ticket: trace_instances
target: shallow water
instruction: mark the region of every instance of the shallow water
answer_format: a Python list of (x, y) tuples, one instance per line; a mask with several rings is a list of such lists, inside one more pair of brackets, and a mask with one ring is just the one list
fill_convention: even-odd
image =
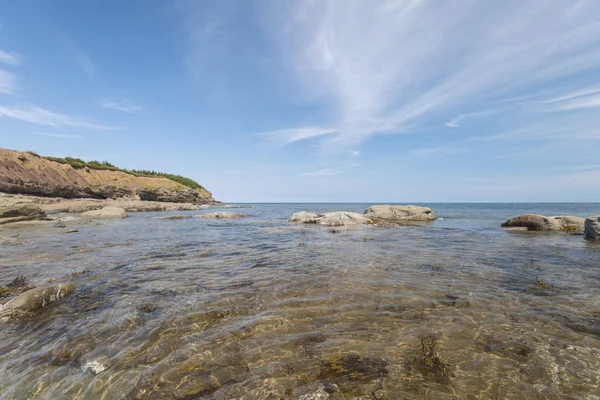
[[(126, 221), (70, 222), (68, 227), (80, 230), (68, 235), (62, 228), (23, 228), (0, 231), (5, 240), (0, 249), (1, 285), (21, 273), (40, 287), (53, 278), (57, 282), (72, 280), (80, 286), (73, 295), (39, 315), (0, 325), (0, 397), (8, 399), (295, 399), (311, 399), (328, 392), (333, 399), (600, 399), (600, 244), (569, 234), (509, 232), (498, 227), (507, 218), (531, 211), (547, 215), (600, 215), (600, 204), (428, 204), (441, 219), (429, 225), (394, 228), (365, 228), (334, 233), (326, 228), (292, 225), (285, 220), (295, 211), (364, 211), (366, 204), (260, 204), (246, 211), (250, 218), (229, 221), (156, 219), (161, 213), (132, 213)], [(424, 356), (421, 340), (437, 337), (434, 353), (450, 372), (441, 377)], [(172, 214), (193, 215), (198, 211)]]

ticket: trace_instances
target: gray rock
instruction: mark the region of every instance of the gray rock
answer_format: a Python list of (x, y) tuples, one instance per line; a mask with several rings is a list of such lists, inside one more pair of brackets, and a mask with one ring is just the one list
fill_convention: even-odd
[(107, 206), (99, 210), (88, 211), (81, 214), (84, 217), (90, 219), (122, 219), (127, 217), (127, 214), (123, 208), (111, 206)]
[(536, 214), (525, 214), (510, 219), (505, 222), (501, 226), (505, 228), (514, 228), (518, 227), (525, 228), (530, 231), (564, 231), (578, 233), (583, 233), (585, 220), (583, 218), (570, 216), (556, 216), (548, 217)]
[(316, 222), (319, 217), (319, 215), (315, 213), (303, 211), (299, 212), (297, 212), (292, 214), (288, 221), (290, 222), (307, 223), (318, 223)]
[(247, 217), (247, 215), (246, 214), (231, 212), (213, 212), (211, 213), (207, 213), (196, 215), (195, 214), (194, 218), (209, 219), (235, 219)]
[(0, 196), (0, 225), (6, 223), (35, 220), (44, 220), (48, 218), (44, 211), (38, 206), (29, 202), (20, 200), (20, 199), (9, 196)]
[(73, 293), (77, 286), (72, 283), (64, 283), (45, 287), (36, 288), (25, 292), (11, 300), (0, 308), (0, 321), (25, 315), (33, 314), (39, 311), (53, 303)]
[(586, 238), (596, 239), (600, 239), (600, 216), (593, 216), (586, 219), (585, 222), (584, 234)]
[(289, 221), (294, 222), (308, 224), (313, 224), (325, 226), (333, 226), (337, 227), (344, 226), (354, 226), (371, 224), (371, 220), (363, 215), (358, 213), (338, 211), (340, 212), (332, 212), (321, 214), (312, 213), (303, 211), (295, 213), (290, 217)]
[(423, 222), (434, 221), (435, 217), (433, 212), (430, 208), (410, 205), (402, 206), (379, 205), (370, 206), (364, 213), (365, 217), (370, 219), (379, 226), (398, 226), (405, 225), (412, 222)]

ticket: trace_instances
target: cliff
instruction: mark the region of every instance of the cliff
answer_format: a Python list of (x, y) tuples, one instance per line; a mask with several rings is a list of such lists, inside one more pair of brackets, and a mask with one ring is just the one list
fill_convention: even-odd
[(146, 176), (116, 169), (99, 169), (88, 166), (74, 165), (53, 161), (31, 153), (4, 149), (0, 149), (0, 192), (50, 197), (75, 198), (90, 198), (103, 199), (139, 196), (141, 200), (203, 204), (215, 202), (211, 193), (201, 187), (194, 189), (164, 177)]

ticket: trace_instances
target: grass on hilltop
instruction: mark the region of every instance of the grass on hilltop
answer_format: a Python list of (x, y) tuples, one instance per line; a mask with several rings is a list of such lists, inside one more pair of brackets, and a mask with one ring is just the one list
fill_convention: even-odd
[[(107, 161), (100, 162), (96, 160), (88, 161), (87, 162), (79, 158), (68, 157), (62, 158), (57, 157), (43, 156), (44, 159), (64, 164), (70, 165), (74, 168), (79, 169), (87, 168), (101, 170), (118, 171), (142, 177), (163, 177), (190, 188), (198, 190), (200, 189), (205, 190), (201, 185), (192, 179), (177, 175), (147, 170), (129, 170), (116, 167), (115, 165)], [(33, 152), (27, 152), (30, 154), (40, 157), (40, 156)]]

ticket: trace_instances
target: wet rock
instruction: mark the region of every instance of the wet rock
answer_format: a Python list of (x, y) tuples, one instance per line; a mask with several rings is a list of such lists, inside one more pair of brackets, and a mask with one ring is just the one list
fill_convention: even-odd
[(160, 217), (157, 219), (170, 220), (179, 220), (188, 219), (192, 218), (190, 216), (182, 215), (169, 215), (171, 216), (166, 216)]
[(303, 211), (303, 212), (294, 213), (290, 218), (289, 221), (298, 223), (322, 225), (323, 226), (333, 226), (337, 227), (342, 226), (354, 226), (371, 224), (371, 220), (363, 215), (358, 213), (339, 211), (341, 212), (332, 212), (321, 214), (312, 213)]
[(600, 239), (600, 216), (593, 216), (586, 219), (585, 222), (584, 234), (586, 238), (595, 239)]
[(8, 302), (0, 308), (0, 321), (25, 315), (33, 314), (62, 299), (73, 293), (77, 286), (72, 283), (65, 283), (55, 285), (37, 288), (25, 292)]
[(43, 210), (38, 206), (29, 202), (9, 196), (0, 196), (0, 225), (8, 223), (35, 220), (45, 220), (48, 218)]
[(209, 219), (235, 219), (247, 217), (247, 215), (246, 214), (231, 212), (211, 212), (213, 213), (208, 213), (196, 215), (195, 214), (194, 218)]
[(108, 206), (98, 210), (89, 211), (82, 213), (82, 216), (89, 219), (122, 219), (128, 216), (123, 208), (111, 206)]
[(526, 214), (511, 218), (501, 225), (504, 228), (527, 228), (528, 231), (563, 231), (577, 233), (583, 233), (584, 229), (585, 219), (579, 217), (569, 216), (556, 216), (548, 217), (537, 214)]
[(430, 208), (410, 205), (402, 206), (379, 205), (370, 206), (364, 213), (365, 217), (370, 219), (379, 226), (396, 226), (405, 225), (411, 222), (423, 222), (434, 221), (435, 217), (433, 212)]
[(83, 366), (83, 371), (88, 371), (95, 375), (97, 375), (103, 372), (110, 367), (110, 363), (107, 356), (102, 356), (97, 359), (86, 362)]

